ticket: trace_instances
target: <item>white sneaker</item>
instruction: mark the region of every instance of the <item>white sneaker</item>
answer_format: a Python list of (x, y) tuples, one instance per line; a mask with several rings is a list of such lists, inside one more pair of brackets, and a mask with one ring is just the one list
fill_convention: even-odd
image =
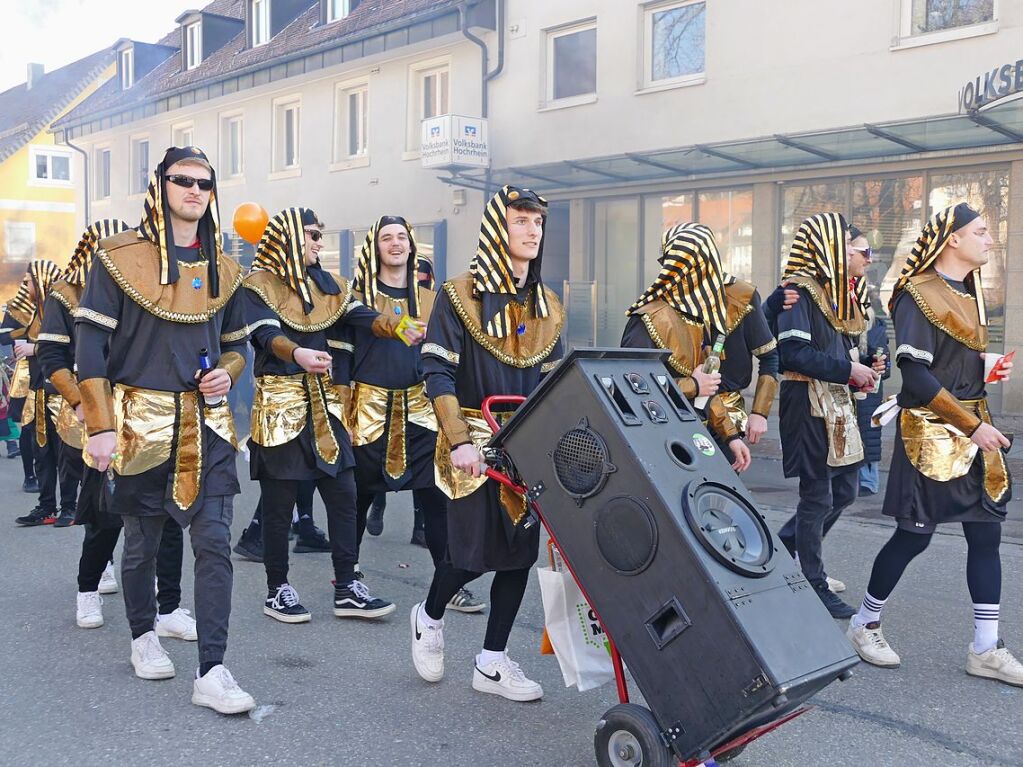
[(158, 615), (155, 629), (158, 637), (169, 637), (181, 639), (188, 641), (197, 641), (196, 621), (190, 616), (190, 611), (179, 607), (169, 614), (165, 615)]
[(78, 592), (77, 597), (77, 609), (76, 620), (78, 627), (88, 629), (102, 627), (104, 623), (102, 611), (102, 598), (98, 592)]
[(481, 668), (475, 665), (472, 683), (473, 690), (498, 695), (513, 701), (531, 701), (540, 699), (543, 695), (542, 687), (538, 683), (528, 679), (521, 670), (518, 664), (512, 661), (505, 654), (503, 658), (488, 664)]
[(113, 563), (108, 563), (101, 576), (98, 587), (99, 594), (113, 594), (119, 592), (119, 587), (117, 582)]
[(418, 620), (419, 611), (422, 603), (416, 603), (412, 608), (410, 615), (410, 622), (412, 630), (412, 657), (415, 669), (422, 679), (429, 682), (439, 682), (444, 676), (444, 653), (443, 620), (438, 627), (428, 627)]
[[(846, 635), (861, 659), (870, 664), (884, 668), (896, 668), (900, 666), (901, 660), (899, 655), (893, 650), (884, 637), (879, 623), (862, 625), (856, 625), (854, 616), (850, 620)], [(874, 624), (876, 628), (867, 628)]]
[(255, 701), (251, 695), (242, 690), (226, 667), (220, 664), (201, 677), (197, 677), (193, 684), (192, 704), (208, 707), (222, 714), (237, 714), (247, 712), (255, 708)]
[(999, 640), (995, 647), (983, 653), (976, 653), (971, 642), (969, 650), (966, 667), (966, 672), (971, 675), (993, 679), (1011, 685), (1023, 687), (1023, 665), (1011, 653), (1005, 646), (1003, 641)]
[(167, 679), (175, 676), (175, 670), (171, 660), (162, 647), (155, 631), (149, 631), (138, 638), (132, 640), (131, 662), (138, 677), (144, 679), (152, 680)]
[(838, 579), (835, 579), (829, 576), (825, 576), (829, 590), (837, 594), (846, 591), (846, 584)]

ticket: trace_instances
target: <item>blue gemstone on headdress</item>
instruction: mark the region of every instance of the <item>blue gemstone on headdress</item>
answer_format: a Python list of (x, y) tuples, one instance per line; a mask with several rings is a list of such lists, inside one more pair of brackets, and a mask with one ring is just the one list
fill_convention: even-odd
[(196, 290), (200, 290), (202, 286), (202, 282), (201, 278), (197, 277), (192, 280), (192, 287)]
[(394, 314), (399, 315), (403, 312), (400, 306), (394, 306)]
[(523, 335), (526, 331), (526, 326), (524, 322), (522, 322), (517, 326), (516, 331), (518, 335)]

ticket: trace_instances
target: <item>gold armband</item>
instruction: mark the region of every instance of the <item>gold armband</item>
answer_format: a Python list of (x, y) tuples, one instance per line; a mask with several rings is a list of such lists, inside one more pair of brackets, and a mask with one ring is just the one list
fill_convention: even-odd
[(439, 425), (452, 448), (471, 442), (469, 427), (462, 412), (461, 407), (456, 396), (451, 394), (445, 394), (434, 398), (432, 402)]
[(84, 409), (87, 431), (90, 436), (101, 432), (114, 431), (116, 427), (114, 417), (112, 388), (108, 378), (92, 378), (80, 382), (78, 386), (81, 394), (81, 403)]
[(53, 373), (50, 377), (50, 381), (71, 408), (75, 408), (81, 402), (82, 398), (77, 381), (70, 369), (63, 368)]
[(222, 354), (218, 362), (217, 367), (227, 371), (234, 386), (243, 371), (245, 367), (245, 356), (238, 352), (230, 351)]
[(709, 401), (705, 409), (708, 426), (724, 441), (729, 441), (733, 438), (741, 436), (726, 407), (719, 396), (715, 395)]
[(294, 362), (294, 353), (296, 349), (300, 348), (298, 344), (288, 339), (285, 335), (281, 334), (274, 337), (271, 342), (270, 349), (273, 354), (280, 359), (286, 362)]
[(677, 385), (684, 396), (691, 402), (698, 396), (698, 385), (695, 379), (690, 376), (686, 377), (678, 377), (676, 380)]
[(750, 412), (753, 414), (757, 414), (766, 418), (769, 414), (778, 389), (778, 382), (776, 378), (770, 375), (765, 374), (758, 377), (755, 393)]
[(965, 436), (971, 436), (982, 422), (981, 418), (969, 411), (946, 389), (942, 388), (926, 407), (933, 413), (939, 416), (949, 424), (960, 430)]
[(401, 315), (396, 315), (384, 312), (378, 315), (374, 320), (372, 324), (372, 332), (376, 337), (385, 338), (397, 338), (396, 331), (402, 319)]

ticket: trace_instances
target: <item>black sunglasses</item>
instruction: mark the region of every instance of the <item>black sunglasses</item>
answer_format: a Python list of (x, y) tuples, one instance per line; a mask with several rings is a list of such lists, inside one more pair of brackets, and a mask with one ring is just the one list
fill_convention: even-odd
[(164, 176), (167, 181), (184, 188), (192, 188), (196, 183), (201, 191), (211, 191), (214, 187), (214, 181), (211, 179), (197, 179), (188, 175), (176, 174)]
[(308, 235), (309, 235), (313, 242), (319, 242), (324, 234), (320, 230), (316, 229), (307, 229), (303, 231)]

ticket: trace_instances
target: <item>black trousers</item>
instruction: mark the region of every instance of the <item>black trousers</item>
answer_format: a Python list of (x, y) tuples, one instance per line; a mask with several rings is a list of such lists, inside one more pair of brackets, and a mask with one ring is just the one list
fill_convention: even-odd
[(799, 500), (796, 512), (779, 531), (779, 536), (789, 552), (798, 554), (802, 571), (809, 582), (816, 587), (826, 583), (826, 574), (822, 559), (822, 539), (835, 523), (843, 511), (854, 502), (858, 494), (858, 470), (852, 469), (825, 479), (799, 479)]
[[(353, 469), (346, 469), (337, 476), (317, 479), (315, 484), (325, 505), (335, 580), (338, 585), (349, 584), (354, 578), (354, 568), (358, 555), (356, 513), (356, 492)], [(263, 479), (260, 483), (262, 498), (262, 528), (265, 566), (268, 588), (273, 588), (288, 581), (288, 534), (301, 482), (297, 480)]]
[[(500, 652), (506, 651), (512, 627), (520, 607), (528, 581), (530, 567), (517, 570), (498, 571), (494, 574), (490, 596), (490, 612), (483, 646), (485, 650)], [(425, 611), (429, 617), (439, 621), (443, 616), (447, 604), (462, 587), (484, 574), (456, 568), (444, 561), (436, 570), (425, 605)]]
[(33, 446), (36, 476), (40, 484), (39, 505), (43, 509), (52, 511), (57, 509), (57, 487), (59, 482), (60, 490), (60, 510), (73, 513), (76, 507), (77, 496), (82, 477), (83, 467), (80, 449), (76, 458), (74, 449), (64, 443), (57, 432), (50, 413), (46, 409), (46, 444), (40, 447), (35, 439), (36, 423), (32, 423), (26, 428), (33, 433)]
[(19, 445), (21, 453), (21, 459), (23, 466), (24, 479), (27, 480), (35, 477), (34, 460), (34, 454), (33, 450), (35, 441), (34, 434), (30, 428), (22, 428), (19, 440)]
[[(308, 520), (308, 524), (312, 522), (313, 503), (316, 486), (315, 480), (300, 480), (298, 484), (296, 503), (300, 526), (304, 520)], [(263, 518), (263, 499), (261, 495), (248, 528), (249, 534), (257, 534)]]
[[(414, 507), (423, 513), (425, 537), (435, 568), (443, 561), (447, 545), (447, 498), (441, 490), (435, 487), (412, 490)], [(365, 532), (368, 512), (378, 493), (359, 493), (357, 497), (357, 542), (360, 549)]]
[[(156, 561), (157, 597), (159, 613), (165, 615), (171, 613), (181, 605), (181, 581), (183, 550), (183, 530), (177, 522), (168, 516), (164, 524)], [(87, 524), (78, 569), (78, 591), (84, 593), (97, 591), (103, 571), (112, 558), (114, 550), (121, 533), (121, 527), (106, 528)]]

